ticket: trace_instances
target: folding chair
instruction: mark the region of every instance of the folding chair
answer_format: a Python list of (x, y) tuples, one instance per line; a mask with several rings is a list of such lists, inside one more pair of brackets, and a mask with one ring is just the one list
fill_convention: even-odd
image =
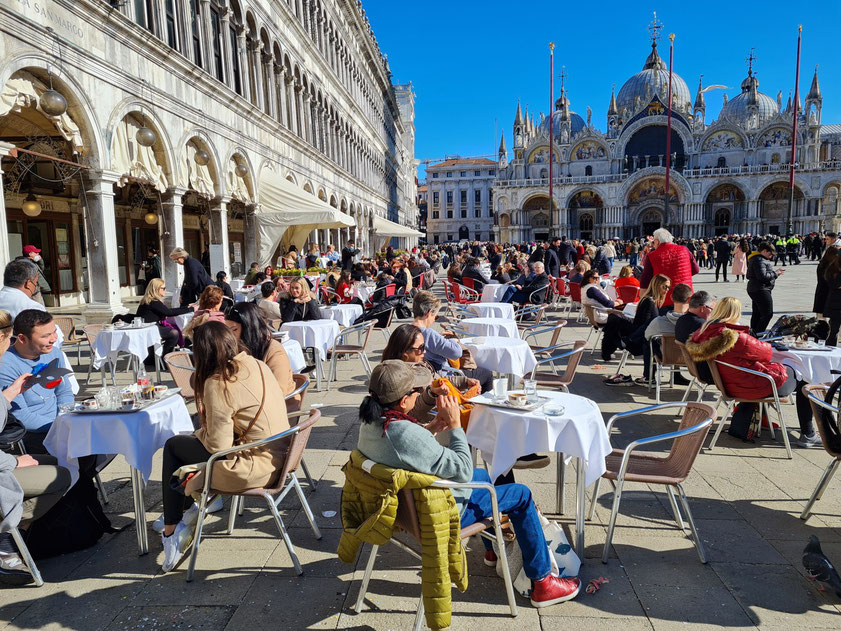
[(86, 337), (77, 337), (75, 323), (72, 317), (68, 316), (53, 316), (57, 327), (61, 330), (63, 337), (62, 350), (66, 351), (71, 347), (75, 346), (77, 351), (77, 365), (81, 365), (81, 346), (88, 343)]
[[(329, 390), (331, 382), (337, 379), (337, 360), (339, 356), (348, 355), (358, 355), (367, 374), (370, 377), (372, 369), (365, 353), (366, 352), (371, 332), (374, 328), (376, 321), (372, 320), (344, 328), (334, 339), (331, 352), (330, 368), (327, 381), (327, 390)], [(358, 334), (360, 337), (360, 343), (356, 345), (341, 342), (352, 334)], [(389, 323), (394, 310), (392, 309), (389, 316)]]
[[(499, 549), (498, 562), (502, 564), (503, 578), (511, 616), (516, 617), (518, 613), (513, 586), (513, 582), (508, 565), (502, 526), (502, 521), (499, 511), (496, 490), (492, 484), (483, 482), (458, 483), (446, 480), (436, 480), (431, 487), (455, 489), (459, 488), (474, 489), (480, 488), (485, 489), (490, 493), (493, 513), (491, 518), (473, 524), (461, 530), (460, 537), (463, 543), (472, 536), (477, 535), (496, 542)], [(421, 538), (421, 527), (413, 496), (411, 491), (404, 489), (399, 492), (397, 516), (394, 524), (398, 530), (389, 541), (408, 553), (418, 561), (422, 560), (420, 548)], [(368, 559), (354, 610), (357, 614), (362, 613), (362, 607), (373, 570), (379, 546), (373, 545)], [(414, 631), (420, 631), (424, 618), (423, 596), (420, 597), (413, 626)]]
[[(821, 476), (815, 489), (800, 516), (801, 520), (807, 520), (811, 515), (814, 504), (820, 499), (831, 481), (841, 462), (841, 451), (836, 451), (829, 446), (831, 427), (826, 426), (824, 417), (828, 414), (837, 419), (839, 410), (836, 406), (824, 401), (828, 387), (823, 384), (804, 385), (803, 392), (809, 400), (815, 422), (822, 440), (823, 447), (832, 458)], [(835, 421), (835, 428), (837, 437), (837, 421)]]
[[(707, 560), (682, 484), (688, 476), (699, 453), (708, 432), (716, 417), (716, 411), (708, 404), (691, 402), (687, 403), (671, 403), (651, 406), (614, 415), (608, 420), (607, 429), (608, 435), (616, 421), (638, 415), (671, 407), (680, 407), (684, 409), (679, 429), (672, 432), (634, 440), (624, 449), (614, 449), (605, 459), (607, 470), (601, 477), (616, 482), (606, 541), (603, 549), (602, 562), (607, 563), (619, 509), (622, 493), (626, 482), (637, 482), (649, 485), (656, 484), (665, 485), (678, 528), (685, 532), (686, 528), (673, 489), (678, 491), (700, 561), (705, 564)], [(664, 441), (673, 441), (668, 455), (636, 452), (637, 448)], [(588, 519), (592, 521), (598, 496), (601, 478), (595, 483)]]
[[(293, 487), (317, 539), (321, 540), (321, 534), (295, 473), (302, 457), (313, 425), (321, 418), (320, 410), (314, 409), (308, 412), (309, 416), (305, 421), (285, 431), (270, 437), (214, 453), (207, 462), (204, 484), (199, 503), (198, 519), (195, 528), (187, 581), (193, 581), (196, 562), (201, 539), (207, 505), (218, 495), (228, 495), (233, 498), (230, 510), (227, 533), (232, 534), (241, 499), (245, 497), (260, 497), (264, 499), (274, 519), (298, 575), (304, 573), (277, 506)], [(277, 483), (271, 488), (250, 489), (237, 493), (224, 493), (214, 490), (212, 486), (213, 465), (217, 461), (235, 453), (252, 451), (256, 449), (265, 450), (271, 445), (280, 450), (285, 442), (289, 443)], [(297, 415), (308, 414), (299, 411)]]

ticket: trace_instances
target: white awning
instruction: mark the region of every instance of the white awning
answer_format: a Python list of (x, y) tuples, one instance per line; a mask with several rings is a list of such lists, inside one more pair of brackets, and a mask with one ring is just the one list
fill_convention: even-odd
[(255, 215), (257, 227), (258, 255), (261, 267), (272, 264), (271, 257), (280, 244), (285, 248), (293, 244), (301, 251), (309, 234), (316, 229), (343, 228), (355, 226), (354, 219), (300, 188), (273, 171), (266, 169), (261, 174), (259, 188), (260, 210)]
[(423, 233), (408, 227), (399, 224), (379, 216), (374, 215), (373, 228), (378, 237), (422, 237)]

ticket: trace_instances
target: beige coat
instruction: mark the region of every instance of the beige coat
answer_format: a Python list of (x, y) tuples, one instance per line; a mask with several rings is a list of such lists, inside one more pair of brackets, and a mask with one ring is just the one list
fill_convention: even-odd
[[(260, 407), (264, 389), (260, 370), (265, 380), (265, 401), (262, 412), (250, 430), (238, 440), (240, 444), (256, 441), (279, 433), (289, 428), (283, 393), (272, 373), (265, 364), (242, 352), (234, 358), (239, 369), (232, 382), (225, 382), (219, 377), (211, 378), (205, 383), (203, 401), (205, 412), (205, 422), (195, 435), (209, 452), (214, 453), (233, 447), (235, 440), (235, 430), (238, 436), (245, 431)], [(217, 462), (214, 467), (212, 485), (214, 489), (225, 492), (233, 492), (273, 485), (277, 481), (286, 451), (278, 448), (274, 450), (256, 450), (246, 453), (232, 454), (228, 459)]]
[(284, 396), (288, 395), (295, 390), (295, 384), (288, 354), (283, 347), (281, 343), (276, 340), (272, 340), (263, 359), (265, 363), (270, 369), (281, 388)]

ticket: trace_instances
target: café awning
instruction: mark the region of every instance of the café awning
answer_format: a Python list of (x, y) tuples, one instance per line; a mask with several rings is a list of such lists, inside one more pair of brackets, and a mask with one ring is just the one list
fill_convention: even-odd
[(260, 177), (259, 192), (260, 207), (255, 216), (257, 229), (258, 255), (261, 267), (273, 264), (272, 257), (278, 246), (282, 245), (282, 251), (293, 244), (301, 251), (309, 234), (315, 229), (346, 228), (355, 226), (354, 219), (292, 183), (273, 171), (264, 170)]
[(423, 233), (408, 227), (399, 224), (379, 216), (374, 215), (373, 228), (378, 237), (422, 237)]

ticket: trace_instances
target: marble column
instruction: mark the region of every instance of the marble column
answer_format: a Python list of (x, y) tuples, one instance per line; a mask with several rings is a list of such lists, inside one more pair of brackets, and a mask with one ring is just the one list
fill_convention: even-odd
[(183, 281), (183, 267), (170, 259), (169, 254), (176, 247), (183, 247), (183, 196), (188, 192), (186, 188), (175, 187), (169, 190), (162, 201), (162, 208), (164, 223), (161, 227), (163, 231), (162, 238), (163, 248), (161, 255), (164, 277), (170, 291), (176, 291)]
[(276, 117), (280, 124), (288, 128), (287, 104), (286, 99), (285, 74), (285, 69), (280, 65), (273, 65), (274, 75), (274, 84), (277, 102), (277, 115)]
[(297, 114), (297, 104), (295, 94), (294, 77), (290, 75), (285, 75), (285, 92), (287, 100), (288, 127), (291, 132), (300, 135)]
[(235, 84), (233, 70), (233, 58), (237, 51), (231, 50), (230, 25), (230, 19), (233, 13), (230, 8), (224, 8), (221, 13), (221, 31), (220, 35), (222, 42), (223, 65), (224, 71), (224, 81), (230, 89), (235, 90)]
[(200, 0), (199, 13), (199, 20), (201, 24), (200, 30), (202, 50), (203, 66), (211, 75), (215, 76), (215, 64), (213, 58), (212, 33), (212, 29), (210, 25), (210, 0)]
[(252, 103), (258, 108), (263, 109), (264, 105), (263, 85), (261, 60), (262, 42), (256, 40), (251, 43), (250, 51), (251, 59), (250, 72), (253, 82), (254, 93), (252, 96)]
[(85, 187), (84, 201), (88, 218), (87, 250), (88, 282), (90, 294), (90, 303), (87, 314), (94, 314), (94, 319), (110, 319), (114, 314), (126, 312), (121, 302), (118, 256), (117, 227), (114, 205), (114, 185), (120, 178), (119, 174), (107, 171), (87, 171), (83, 183)]
[(239, 59), (240, 73), (240, 78), (242, 90), (242, 97), (251, 102), (251, 92), (250, 75), (248, 59), (248, 44), (244, 30), (240, 30), (237, 36), (237, 49), (236, 53)]
[(276, 92), (273, 88), (274, 82), (273, 62), (272, 55), (265, 50), (260, 57), (262, 63), (261, 68), (261, 76), (263, 83), (264, 98), (262, 108), (271, 118), (276, 118), (276, 101), (275, 96)]
[[(8, 226), (6, 216), (5, 196), (3, 182), (3, 174), (0, 169), (0, 265), (4, 268), (11, 259), (8, 236)], [(0, 157), (8, 156), (10, 152), (16, 146), (10, 143), (0, 142)]]
[(303, 109), (303, 86), (298, 84), (294, 85), (294, 91), (296, 116), (297, 132), (300, 138), (306, 140), (306, 126), (305, 115)]
[[(230, 197), (222, 197), (210, 201), (210, 241), (211, 245), (220, 245), (223, 253), (223, 268), (227, 276), (230, 276), (230, 257), (227, 209), (231, 199)], [(219, 269), (212, 269), (211, 271), (214, 278)]]
[(256, 215), (260, 209), (260, 204), (246, 206), (244, 217), (244, 269), (248, 270), (252, 262), (256, 261), (261, 263), (258, 258), (257, 227)]

